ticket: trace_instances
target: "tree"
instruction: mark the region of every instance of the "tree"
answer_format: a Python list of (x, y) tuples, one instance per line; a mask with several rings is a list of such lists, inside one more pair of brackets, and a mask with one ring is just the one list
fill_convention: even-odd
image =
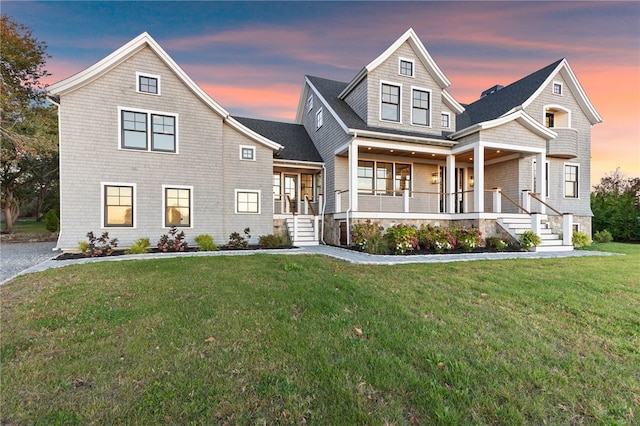
[(594, 214), (593, 221), (593, 231), (609, 230), (615, 240), (640, 242), (640, 177), (626, 178), (619, 168), (612, 173), (602, 178), (599, 184), (594, 186), (594, 191), (591, 195), (591, 207)]
[[(7, 231), (11, 232), (14, 221), (18, 217), (20, 202), (29, 194), (33, 194), (34, 180), (53, 178), (57, 170), (57, 162), (49, 161), (57, 155), (57, 122), (55, 109), (46, 105), (44, 89), (40, 79), (50, 75), (44, 68), (46, 60), (49, 56), (46, 52), (46, 43), (37, 40), (30, 29), (12, 20), (6, 15), (1, 15), (0, 20), (0, 107), (1, 165), (0, 169), (1, 205), (7, 225)], [(42, 167), (50, 168), (54, 164), (55, 170), (42, 170)]]

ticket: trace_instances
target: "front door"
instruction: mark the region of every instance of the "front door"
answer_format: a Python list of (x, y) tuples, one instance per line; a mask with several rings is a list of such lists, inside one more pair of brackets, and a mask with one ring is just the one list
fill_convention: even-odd
[(297, 182), (298, 178), (297, 175), (284, 175), (284, 194), (288, 195), (288, 197), (291, 201), (291, 204), (288, 210), (292, 213), (298, 212), (297, 200), (298, 202), (297, 191)]

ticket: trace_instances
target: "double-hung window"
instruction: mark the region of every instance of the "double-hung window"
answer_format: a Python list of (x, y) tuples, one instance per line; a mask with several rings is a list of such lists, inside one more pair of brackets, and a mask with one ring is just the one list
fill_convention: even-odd
[(121, 149), (147, 150), (161, 152), (176, 152), (177, 142), (176, 126), (177, 122), (177, 118), (175, 115), (126, 110), (122, 109), (120, 120), (121, 130)]
[(189, 187), (176, 187), (164, 186), (164, 226), (167, 227), (190, 227), (192, 215), (191, 213), (192, 197), (192, 189)]
[(448, 113), (441, 113), (441, 124), (442, 128), (449, 128), (450, 126), (450, 114)]
[(412, 124), (426, 126), (430, 126), (430, 113), (429, 109), (430, 101), (430, 94), (428, 91), (416, 89), (412, 89)]
[(134, 227), (134, 194), (135, 190), (133, 185), (123, 184), (103, 184), (103, 205), (104, 209), (103, 214), (104, 222), (104, 227)]
[(381, 110), (381, 120), (400, 122), (400, 87), (398, 86), (382, 83)]
[(578, 165), (572, 165), (566, 164), (565, 167), (565, 198), (578, 198), (578, 184), (579, 172)]

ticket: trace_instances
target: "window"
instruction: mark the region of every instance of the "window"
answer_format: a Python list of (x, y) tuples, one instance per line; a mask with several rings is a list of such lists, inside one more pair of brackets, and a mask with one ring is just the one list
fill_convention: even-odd
[(381, 120), (400, 122), (400, 88), (401, 87), (382, 83)]
[(281, 177), (280, 173), (274, 173), (273, 176), (273, 191), (274, 199), (280, 200), (281, 198)]
[[(537, 161), (533, 159), (533, 170), (532, 168), (533, 176), (533, 191), (537, 193), (541, 192), (538, 188), (537, 181)], [(545, 163), (545, 197), (549, 197), (549, 163), (547, 160)]]
[(545, 114), (545, 126), (549, 128), (552, 128), (556, 126), (554, 126), (555, 116), (553, 113), (547, 112)]
[(430, 92), (416, 89), (413, 89), (412, 102), (412, 124), (420, 125), (425, 126), (430, 126), (430, 121), (429, 104), (430, 100), (429, 98)]
[(236, 213), (245, 213), (260, 214), (260, 191), (242, 190), (236, 190)]
[(121, 110), (120, 116), (121, 120), (120, 147), (124, 149), (147, 150), (162, 152), (176, 152), (176, 125), (177, 117), (172, 115), (160, 114), (138, 111)]
[(411, 164), (405, 164), (359, 160), (358, 165), (358, 189), (359, 193), (367, 194), (394, 195), (396, 191), (401, 191), (405, 189), (410, 189), (411, 177)]
[(400, 59), (399, 68), (399, 74), (401, 75), (413, 77), (413, 65), (414, 65), (413, 61), (402, 59)]
[(450, 126), (450, 115), (447, 113), (442, 113), (441, 116), (441, 126), (444, 128), (449, 128)]
[(242, 160), (255, 161), (255, 147), (249, 146), (240, 146), (240, 159)]
[(134, 227), (133, 217), (134, 199), (134, 186), (128, 185), (103, 185), (104, 227)]
[(317, 130), (321, 128), (323, 124), (323, 109), (321, 108), (319, 108), (316, 114), (316, 130)]
[(570, 198), (578, 198), (578, 165), (565, 165), (565, 197)]
[(313, 186), (314, 180), (314, 176), (311, 174), (301, 174), (301, 179), (300, 183), (301, 187), (300, 194), (302, 201), (306, 201), (305, 196), (307, 197), (309, 201), (314, 201), (314, 190)]
[(142, 93), (159, 94), (159, 81), (157, 77), (153, 77), (142, 75), (138, 75), (138, 91)]
[(183, 187), (164, 187), (164, 202), (165, 212), (164, 227), (191, 227), (191, 188)]
[(558, 95), (562, 95), (562, 84), (560, 83), (554, 82), (553, 85), (553, 94)]
[(307, 101), (307, 112), (311, 111), (313, 108), (313, 95), (310, 95)]

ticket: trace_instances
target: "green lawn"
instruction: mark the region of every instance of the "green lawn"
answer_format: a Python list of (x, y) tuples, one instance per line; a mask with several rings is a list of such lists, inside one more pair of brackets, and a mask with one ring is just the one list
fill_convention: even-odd
[(602, 424), (639, 424), (640, 409), (640, 245), (611, 244), (596, 248), (624, 252), (626, 256), (463, 262), (446, 264), (378, 266), (353, 265), (319, 256), (263, 255), (112, 262), (69, 267), (23, 276), (0, 288), (2, 360), (0, 418), (1, 424), (302, 424)]
[[(50, 232), (46, 229), (44, 220), (39, 221), (29, 220), (19, 220), (15, 222), (14, 221), (13, 230), (14, 233), (45, 233)], [(3, 220), (0, 225), (2, 230), (6, 230), (6, 224)]]

